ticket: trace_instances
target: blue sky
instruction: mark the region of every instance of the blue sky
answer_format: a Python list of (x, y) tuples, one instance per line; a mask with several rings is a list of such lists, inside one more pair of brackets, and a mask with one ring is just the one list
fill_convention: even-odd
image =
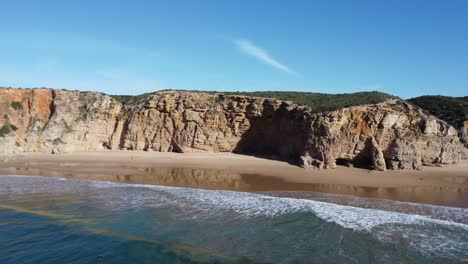
[(31, 1), (0, 1), (1, 18), (0, 29), (0, 86), (25, 87), (46, 87), (101, 91), (113, 94), (137, 94), (162, 89), (186, 89), (231, 91), (286, 90), (332, 93), (345, 93), (369, 90), (378, 90), (407, 98), (425, 94), (437, 94), (466, 97), (468, 89), (468, 1), (461, 0), (431, 1), (394, 0), (382, 1), (293, 1), (230, 0), (204, 1), (111, 1), (107, 0)]

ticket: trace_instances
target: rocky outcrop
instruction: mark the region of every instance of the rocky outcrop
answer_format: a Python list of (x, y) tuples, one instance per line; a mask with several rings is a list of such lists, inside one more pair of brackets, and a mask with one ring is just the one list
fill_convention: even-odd
[(460, 133), (462, 142), (464, 143), (467, 148), (468, 146), (468, 121), (464, 121), (463, 125), (460, 129)]
[(467, 157), (467, 149), (460, 143), (456, 129), (435, 117), (426, 115), (420, 109), (399, 100), (390, 100), (380, 104), (351, 107), (327, 113), (314, 114), (304, 159), (304, 166), (327, 167), (333, 167), (337, 164), (350, 164), (360, 167), (371, 167), (377, 169), (420, 169), (424, 166), (444, 164), (450, 164)]
[(121, 134), (120, 145), (112, 147), (134, 150), (144, 150), (186, 152), (206, 151), (221, 152), (261, 153), (280, 156), (284, 158), (295, 157), (304, 150), (307, 131), (303, 107), (277, 100), (236, 96), (215, 95), (206, 93), (174, 92), (163, 92), (148, 97), (133, 110), (129, 118), (124, 120), (123, 133), (117, 132)]
[(39, 152), (53, 153), (96, 150), (103, 149), (109, 145), (109, 137), (113, 133), (117, 117), (120, 113), (121, 105), (108, 96), (99, 93), (45, 89), (0, 89), (0, 107), (2, 115), (0, 119), (0, 126), (4, 133), (0, 133), (0, 153)]
[(52, 153), (95, 150), (104, 148), (172, 152), (194, 152), (199, 151), (248, 153), (266, 155), (309, 168), (331, 168), (339, 164), (378, 169), (420, 169), (424, 166), (450, 164), (467, 157), (467, 150), (460, 142), (455, 129), (435, 117), (426, 115), (419, 109), (399, 100), (391, 100), (378, 104), (352, 107), (325, 113), (313, 113), (309, 108), (284, 101), (272, 99), (197, 92), (165, 91), (147, 96), (137, 104), (130, 107), (121, 104), (110, 97), (99, 93), (43, 89), (0, 89), (0, 108), (5, 114), (0, 119), (0, 153), (28, 152), (32, 151)]

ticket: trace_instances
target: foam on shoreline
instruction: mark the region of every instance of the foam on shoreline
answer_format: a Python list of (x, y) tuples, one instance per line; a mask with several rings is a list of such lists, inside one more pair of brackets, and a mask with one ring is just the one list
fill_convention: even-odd
[[(394, 238), (404, 239), (407, 244), (428, 256), (432, 254), (461, 256), (468, 258), (465, 250), (468, 246), (468, 224), (451, 220), (447, 220), (449, 215), (457, 215), (456, 219), (466, 219), (468, 215), (468, 209), (437, 206), (438, 214), (444, 211), (448, 214), (441, 220), (439, 215), (424, 215), (407, 212), (397, 212), (372, 208), (365, 208), (307, 199), (268, 196), (264, 194), (232, 191), (203, 190), (180, 187), (171, 187), (150, 185), (78, 180), (72, 180), (32, 176), (0, 176), (0, 194), (9, 196), (33, 194), (48, 194), (57, 195), (76, 192), (80, 195), (93, 194), (93, 198), (108, 210), (119, 212), (133, 212), (150, 208), (168, 210), (176, 214), (178, 221), (195, 221), (209, 224), (213, 221), (229, 221), (233, 219), (240, 224), (245, 224), (299, 214), (301, 221), (313, 221), (318, 218), (328, 225), (336, 225), (347, 230), (369, 235), (385, 243), (394, 243)], [(403, 207), (405, 202), (398, 205)], [(408, 206), (415, 207), (414, 203)], [(419, 205), (425, 207), (431, 205)]]

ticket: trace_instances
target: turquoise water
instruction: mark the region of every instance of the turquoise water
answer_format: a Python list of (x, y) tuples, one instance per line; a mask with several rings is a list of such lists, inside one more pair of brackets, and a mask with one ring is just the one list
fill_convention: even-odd
[(435, 206), (312, 193), (247, 193), (227, 191), (214, 191), (183, 188), (86, 181), (39, 177), (13, 176), (0, 176), (0, 263), (468, 263), (468, 209)]

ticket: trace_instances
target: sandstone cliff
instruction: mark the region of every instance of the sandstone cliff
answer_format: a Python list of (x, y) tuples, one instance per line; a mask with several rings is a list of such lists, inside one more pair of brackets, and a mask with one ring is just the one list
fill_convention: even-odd
[(466, 121), (463, 123), (463, 127), (461, 127), (460, 131), (462, 142), (466, 145), (464, 146), (468, 147), (468, 121)]
[(399, 100), (390, 100), (383, 103), (347, 108), (332, 112), (314, 115), (312, 129), (309, 135), (306, 157), (308, 162), (320, 166), (333, 167), (337, 161), (345, 164), (350, 163), (357, 166), (370, 167), (381, 170), (388, 169), (421, 169), (423, 165), (428, 166), (442, 164), (450, 164), (456, 161), (467, 157), (467, 149), (460, 143), (456, 129), (444, 122), (432, 116), (425, 115), (422, 110)]
[(2, 115), (0, 119), (0, 146), (0, 153), (39, 152), (53, 153), (95, 150), (109, 145), (109, 137), (113, 133), (117, 117), (121, 109), (121, 105), (108, 96), (98, 93), (72, 91), (43, 89), (0, 89), (0, 107)]
[(424, 114), (420, 109), (398, 100), (391, 100), (378, 104), (359, 106), (323, 113), (314, 113), (308, 108), (284, 101), (263, 98), (195, 92), (165, 91), (147, 96), (131, 107), (123, 105), (109, 96), (98, 93), (43, 89), (0, 89), (0, 105), (3, 115), (0, 119), (0, 153), (35, 152), (53, 153), (96, 150), (106, 148), (171, 152), (189, 152), (200, 151), (254, 153), (272, 156), (306, 167), (331, 168), (338, 164), (378, 169), (420, 169), (425, 165), (449, 164), (468, 157), (467, 150), (460, 142), (455, 129), (437, 118)]
[(445, 121), (459, 130), (459, 136), (464, 144), (468, 147), (468, 96), (462, 97), (457, 97), (443, 96), (437, 95), (439, 96), (422, 96), (414, 98), (407, 100), (412, 104), (418, 106), (427, 111), (431, 114)]

